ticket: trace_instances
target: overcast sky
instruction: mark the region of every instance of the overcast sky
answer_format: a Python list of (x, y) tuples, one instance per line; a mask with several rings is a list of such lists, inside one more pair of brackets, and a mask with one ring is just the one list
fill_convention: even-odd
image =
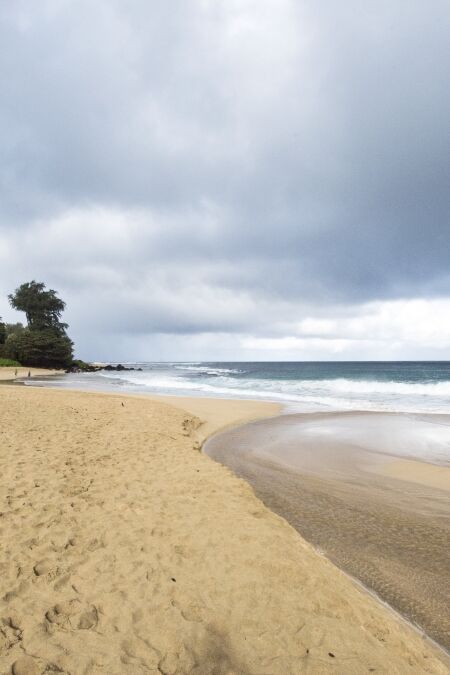
[(8, 307), (6, 295), (25, 280), (44, 281), (67, 301), (66, 318), (80, 358), (105, 360), (370, 359), (450, 358), (450, 3), (446, 0), (173, 0), (167, 3), (154, 0), (16, 0), (0, 4), (0, 315), (13, 322), (21, 317)]

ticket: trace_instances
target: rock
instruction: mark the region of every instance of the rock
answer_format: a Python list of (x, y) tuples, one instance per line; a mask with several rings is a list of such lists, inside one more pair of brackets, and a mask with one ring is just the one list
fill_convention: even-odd
[(71, 365), (65, 372), (68, 373), (96, 372), (102, 369), (102, 365), (94, 365), (83, 361), (78, 359), (73, 361)]
[(120, 364), (114, 365), (116, 366), (109, 364), (103, 367), (103, 370), (110, 371), (119, 371), (117, 372), (126, 371), (133, 371), (136, 369), (133, 367), (126, 367), (119, 363)]
[(86, 363), (80, 361), (76, 361), (65, 371), (67, 374), (72, 373), (90, 373), (97, 372), (102, 370), (111, 371), (133, 371), (135, 370), (142, 371), (142, 368), (127, 367), (120, 364), (114, 365), (110, 364), (104, 365), (94, 365)]
[(13, 675), (41, 675), (42, 670), (35, 660), (29, 656), (25, 656), (20, 658), (15, 661), (12, 667), (12, 671)]

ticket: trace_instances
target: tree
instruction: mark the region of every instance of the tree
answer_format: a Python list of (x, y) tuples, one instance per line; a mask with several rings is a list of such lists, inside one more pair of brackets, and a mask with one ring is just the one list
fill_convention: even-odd
[(73, 344), (66, 332), (68, 326), (59, 320), (65, 307), (65, 302), (59, 298), (53, 289), (47, 290), (45, 284), (34, 280), (23, 284), (12, 294), (8, 296), (9, 302), (14, 309), (25, 312), (28, 325), (25, 329), (21, 324), (7, 327), (7, 336), (3, 350), (5, 355), (12, 359), (18, 360), (24, 365), (58, 368), (71, 366), (73, 358)]
[(11, 359), (19, 361), (22, 365), (34, 367), (55, 368), (64, 368), (69, 367), (72, 363), (73, 354), (72, 351), (73, 343), (67, 335), (60, 335), (52, 329), (36, 330), (31, 330), (26, 327), (23, 331), (11, 334), (7, 339), (3, 349), (4, 356)]
[(7, 347), (6, 345), (8, 338), (11, 334), (20, 332), (24, 330), (24, 326), (20, 323), (12, 324), (4, 323), (0, 318), (0, 356), (5, 357), (7, 351)]
[(61, 334), (65, 334), (65, 330), (68, 325), (61, 322), (60, 318), (65, 308), (65, 302), (58, 298), (56, 292), (52, 289), (46, 290), (45, 283), (33, 281), (23, 284), (8, 296), (9, 302), (14, 309), (25, 312), (29, 329), (36, 330), (53, 329)]
[(25, 329), (22, 323), (18, 322), (14, 324), (8, 324), (10, 323), (5, 324), (6, 334), (6, 338), (7, 340), (8, 336), (14, 333), (22, 332)]

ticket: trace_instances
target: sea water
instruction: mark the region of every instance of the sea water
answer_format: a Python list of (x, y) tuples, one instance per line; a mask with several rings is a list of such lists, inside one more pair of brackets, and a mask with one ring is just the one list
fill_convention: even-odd
[[(432, 413), (450, 413), (450, 362), (212, 362), (128, 363), (123, 365), (141, 370), (67, 375), (50, 380), (53, 386), (121, 392), (270, 400), (284, 403), (289, 412), (302, 412), (350, 410)], [(29, 384), (43, 386), (44, 380), (31, 380)]]

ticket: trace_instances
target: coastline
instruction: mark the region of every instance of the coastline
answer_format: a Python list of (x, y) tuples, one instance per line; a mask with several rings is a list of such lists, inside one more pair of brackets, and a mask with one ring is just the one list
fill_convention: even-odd
[[(446, 649), (450, 647), (450, 616), (448, 612), (450, 593), (448, 541), (450, 537), (449, 501), (450, 467), (425, 463), (374, 452), (356, 443), (358, 436), (353, 434), (353, 444), (335, 434), (336, 423), (343, 420), (353, 431), (364, 429), (365, 413), (319, 413), (283, 416), (250, 424), (215, 436), (206, 443), (205, 452), (249, 482), (263, 502), (292, 525), (318, 550), (407, 619), (417, 625)], [(374, 445), (374, 423), (385, 424), (385, 413), (370, 413), (372, 420), (370, 443)], [(402, 423), (407, 424), (412, 421), (405, 417)]]
[(198, 451), (204, 438), (219, 429), (257, 414), (273, 415), (274, 408), (261, 403), (232, 402), (232, 410), (225, 401), (185, 399), (182, 405), (199, 411), (205, 422), (171, 403), (153, 398), (6, 386), (2, 388), (2, 463), (7, 469), (1, 491), (2, 564), (0, 614), (2, 618), (0, 664), (5, 673), (16, 662), (28, 664), (30, 673), (41, 673), (49, 665), (63, 672), (124, 673), (164, 672), (173, 673), (346, 673), (374, 672), (403, 674), (408, 667), (412, 672), (445, 673), (450, 672), (437, 649), (354, 584), (347, 576), (313, 550), (288, 524), (263, 505), (246, 483)]

